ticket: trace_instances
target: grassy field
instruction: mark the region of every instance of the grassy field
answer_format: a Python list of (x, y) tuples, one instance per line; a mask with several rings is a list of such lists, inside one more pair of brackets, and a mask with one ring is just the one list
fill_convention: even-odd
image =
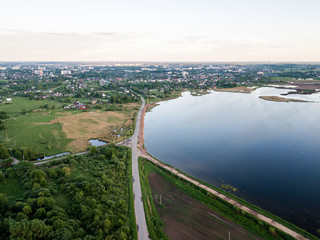
[(290, 82), (296, 80), (296, 78), (288, 77), (271, 77), (271, 80), (279, 81), (286, 82)]
[(62, 130), (62, 123), (57, 123), (49, 125), (34, 124), (37, 123), (41, 123), (49, 121), (62, 116), (62, 113), (55, 111), (51, 111), (50, 115), (47, 111), (38, 111), (22, 115), (19, 117), (6, 120), (6, 130), (0, 132), (0, 141), (7, 147), (11, 147), (15, 148), (24, 147), (34, 148), (36, 150), (41, 153), (46, 153), (46, 155), (49, 155), (65, 151), (66, 145), (70, 143), (72, 139), (67, 139), (65, 135)]
[[(177, 177), (154, 165), (148, 161), (140, 158), (140, 164), (143, 160), (143, 171), (140, 165), (142, 187), (144, 198), (145, 209), (149, 210), (145, 213), (152, 217), (147, 217), (147, 221), (149, 221), (148, 228), (151, 227), (150, 235), (152, 232), (154, 235), (163, 233), (162, 229), (163, 223), (155, 209), (149, 185), (147, 178), (148, 174), (154, 172), (158, 173), (168, 181), (186, 194), (196, 199), (207, 206), (235, 223), (239, 224), (249, 231), (265, 239), (293, 239), (292, 237), (287, 235), (280, 231), (275, 229), (267, 224), (260, 221), (253, 216), (242, 211), (220, 199), (216, 198), (205, 191)], [(293, 225), (294, 224), (287, 223), (291, 228), (309, 238), (310, 239), (317, 239), (316, 237)], [(258, 211), (258, 208), (253, 206), (248, 206)], [(269, 217), (270, 213), (265, 215)], [(242, 203), (238, 198), (237, 201)], [(260, 213), (264, 211), (260, 209)], [(153, 220), (157, 218), (157, 221)], [(281, 223), (286, 221), (282, 221)], [(153, 224), (158, 223), (160, 224)]]
[[(171, 92), (168, 96), (161, 97), (149, 98), (149, 96), (146, 100), (146, 104), (154, 103), (160, 101), (164, 101), (180, 97), (181, 95), (181, 91), (173, 91), (175, 92)], [(153, 93), (162, 94), (161, 92), (160, 92), (155, 92)]]
[(55, 111), (51, 111), (50, 114), (46, 111), (38, 111), (22, 115), (19, 117), (6, 120), (6, 130), (0, 132), (0, 141), (7, 147), (17, 148), (22, 147), (27, 147), (35, 149), (37, 152), (42, 153), (49, 155), (65, 151), (67, 146), (71, 141), (71, 139), (68, 139), (62, 130), (62, 123), (56, 123), (48, 125), (46, 124), (34, 124), (37, 123), (43, 123), (54, 119), (62, 116), (62, 113)]
[[(135, 103), (120, 105), (116, 105), (117, 111), (93, 110), (87, 111), (73, 110), (65, 111), (60, 108), (62, 106), (57, 102), (46, 100), (29, 100), (25, 98), (13, 98), (13, 104), (1, 104), (1, 110), (5, 110), (10, 118), (5, 121), (6, 130), (0, 131), (0, 142), (8, 148), (15, 148), (26, 147), (31, 148), (42, 154), (50, 155), (67, 151), (74, 152), (84, 151), (90, 146), (88, 139), (99, 139), (107, 142), (120, 141), (132, 134), (135, 114), (139, 105)], [(39, 108), (45, 104), (51, 106), (55, 106), (56, 110), (51, 110)], [(24, 108), (27, 113), (21, 114)]]
[(1, 104), (0, 106), (0, 110), (6, 111), (9, 117), (17, 117), (21, 115), (23, 111), (29, 112), (38, 109), (42, 106), (48, 104), (48, 106), (53, 107), (57, 109), (62, 107), (62, 103), (56, 102), (58, 101), (51, 100), (45, 99), (47, 100), (29, 100), (28, 98), (22, 97), (14, 97), (11, 102), (8, 103), (10, 104)]

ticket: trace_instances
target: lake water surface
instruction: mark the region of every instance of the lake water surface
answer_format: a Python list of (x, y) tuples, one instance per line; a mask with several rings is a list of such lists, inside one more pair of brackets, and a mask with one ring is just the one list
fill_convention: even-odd
[[(287, 103), (266, 101), (258, 98), (262, 95), (277, 95), (288, 92), (284, 89), (260, 88), (250, 94), (237, 93), (215, 92), (201, 96), (191, 96), (189, 92), (182, 93), (182, 97), (162, 103), (146, 114), (145, 125), (145, 145), (149, 153), (161, 160), (187, 173), (214, 185), (219, 187), (222, 182), (238, 188), (237, 195), (315, 234), (320, 227), (320, 102), (309, 103), (293, 102)], [(316, 101), (320, 98), (319, 93), (305, 98)]]

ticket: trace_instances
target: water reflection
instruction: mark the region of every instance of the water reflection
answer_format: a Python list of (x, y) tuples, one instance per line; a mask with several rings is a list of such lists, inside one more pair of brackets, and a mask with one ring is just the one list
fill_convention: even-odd
[(108, 144), (106, 142), (98, 140), (99, 139), (93, 139), (89, 140), (89, 143), (92, 145), (97, 147), (102, 146)]

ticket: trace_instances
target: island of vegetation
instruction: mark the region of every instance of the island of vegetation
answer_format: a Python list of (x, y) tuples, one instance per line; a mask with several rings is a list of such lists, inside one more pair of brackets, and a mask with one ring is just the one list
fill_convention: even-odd
[(281, 102), (308, 102), (308, 101), (297, 99), (286, 98), (277, 96), (260, 96), (258, 97), (264, 100), (272, 101)]

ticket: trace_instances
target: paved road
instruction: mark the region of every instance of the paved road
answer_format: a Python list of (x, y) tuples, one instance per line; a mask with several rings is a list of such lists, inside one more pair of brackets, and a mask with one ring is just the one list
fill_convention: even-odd
[(137, 119), (136, 124), (135, 131), (131, 139), (132, 159), (132, 169), (134, 200), (134, 204), (136, 220), (137, 227), (138, 233), (138, 239), (141, 240), (145, 240), (149, 239), (149, 235), (146, 223), (145, 214), (142, 199), (139, 171), (138, 162), (138, 157), (139, 155), (137, 146), (138, 138), (140, 123), (140, 119), (142, 111), (143, 107), (144, 109), (145, 102), (143, 98), (141, 98), (142, 100), (142, 104), (139, 111), (137, 115)]

